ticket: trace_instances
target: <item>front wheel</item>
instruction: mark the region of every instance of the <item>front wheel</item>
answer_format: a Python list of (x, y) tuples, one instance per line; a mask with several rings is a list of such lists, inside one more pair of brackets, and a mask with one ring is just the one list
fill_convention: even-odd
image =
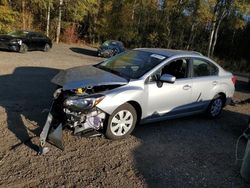
[(22, 43), (19, 49), (19, 52), (22, 53), (26, 53), (28, 50), (28, 46), (24, 43)]
[(46, 43), (43, 50), (44, 52), (48, 52), (50, 49), (51, 48), (49, 44), (47, 43)]
[(216, 96), (210, 103), (208, 109), (207, 108), (207, 113), (210, 118), (216, 118), (220, 116), (223, 108), (223, 98), (220, 96)]
[(127, 137), (133, 130), (137, 121), (137, 115), (136, 111), (133, 106), (128, 103), (125, 103), (119, 107), (109, 116), (106, 128), (105, 135), (109, 138), (114, 140), (119, 139), (121, 139)]

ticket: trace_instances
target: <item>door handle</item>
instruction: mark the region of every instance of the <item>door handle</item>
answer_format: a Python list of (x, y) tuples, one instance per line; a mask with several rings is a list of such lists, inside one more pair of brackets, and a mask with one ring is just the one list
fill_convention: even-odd
[(213, 85), (217, 85), (218, 82), (217, 81), (213, 81), (212, 83)]
[(187, 90), (191, 88), (191, 86), (190, 85), (186, 85), (182, 87), (184, 88), (182, 89)]

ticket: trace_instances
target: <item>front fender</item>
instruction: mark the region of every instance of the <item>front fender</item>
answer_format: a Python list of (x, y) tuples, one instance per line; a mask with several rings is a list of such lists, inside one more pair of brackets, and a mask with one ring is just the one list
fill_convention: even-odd
[(130, 87), (125, 87), (119, 88), (116, 90), (111, 91), (113, 92), (106, 93), (105, 98), (96, 106), (100, 109), (108, 114), (112, 114), (114, 110), (120, 106), (121, 105), (129, 101), (135, 101), (139, 103), (140, 105), (144, 103), (142, 102), (145, 100), (143, 96), (143, 88), (136, 86), (128, 86)]

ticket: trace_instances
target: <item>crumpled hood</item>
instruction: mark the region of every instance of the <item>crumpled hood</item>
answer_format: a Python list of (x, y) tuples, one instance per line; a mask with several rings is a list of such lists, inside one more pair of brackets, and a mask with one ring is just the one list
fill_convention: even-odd
[(103, 70), (97, 68), (91, 65), (86, 65), (88, 66), (84, 66), (76, 67), (61, 71), (51, 80), (54, 84), (62, 86), (64, 90), (69, 90), (79, 88), (90, 87), (106, 85), (124, 85), (128, 83), (128, 81), (124, 78), (120, 77), (116, 75)]

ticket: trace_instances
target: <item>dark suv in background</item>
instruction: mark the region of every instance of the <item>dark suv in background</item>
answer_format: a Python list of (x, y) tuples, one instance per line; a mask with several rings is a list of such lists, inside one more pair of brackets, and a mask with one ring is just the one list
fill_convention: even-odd
[(0, 35), (0, 49), (2, 49), (19, 52), (24, 53), (28, 51), (35, 50), (42, 50), (46, 52), (50, 50), (51, 47), (52, 49), (52, 42), (50, 38), (49, 38), (45, 35), (41, 33), (29, 31), (18, 30), (18, 31), (11, 32), (6, 35)]
[(112, 40), (108, 40), (104, 42), (99, 48), (97, 52), (98, 52), (98, 56), (105, 57), (111, 57), (125, 51), (125, 48), (122, 42), (120, 41)]

